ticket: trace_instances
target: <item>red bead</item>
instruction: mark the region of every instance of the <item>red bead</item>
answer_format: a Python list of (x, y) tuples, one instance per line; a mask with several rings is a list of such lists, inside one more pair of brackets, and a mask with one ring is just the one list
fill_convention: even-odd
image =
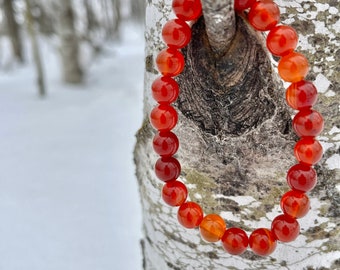
[(176, 81), (170, 77), (159, 77), (153, 82), (151, 87), (152, 91), (152, 95), (155, 100), (160, 104), (164, 103), (168, 104), (174, 102), (178, 98), (179, 92), (179, 87)]
[(274, 2), (270, 1), (258, 1), (251, 6), (248, 16), (249, 23), (257, 30), (262, 31), (266, 31), (271, 29), (272, 28), (279, 22), (280, 18), (280, 14), (279, 7)]
[(184, 58), (182, 54), (177, 50), (173, 48), (168, 48), (163, 50), (157, 55), (156, 62), (158, 69), (162, 75), (167, 76), (176, 76), (182, 72), (184, 68)]
[(162, 197), (165, 203), (166, 203), (171, 206), (179, 206), (183, 204), (187, 198), (188, 192), (186, 187), (182, 182), (178, 181), (169, 181), (163, 186), (162, 193)]
[(153, 147), (155, 152), (161, 156), (170, 156), (174, 155), (177, 151), (179, 147), (179, 141), (177, 137), (174, 133), (170, 132), (159, 132), (154, 136), (153, 143)]
[(307, 60), (305, 56), (299, 53), (293, 52), (290, 53), (282, 57), (278, 64), (278, 72), (282, 79), (288, 82), (297, 82), (303, 80), (306, 75), (307, 75), (309, 68), (308, 60)]
[(306, 215), (308, 212), (310, 208), (310, 202), (308, 197), (305, 193), (293, 190), (287, 192), (282, 196), (280, 205), (283, 212), (293, 218), (300, 218)]
[(185, 21), (179, 19), (175, 19), (167, 22), (164, 26), (162, 30), (162, 36), (165, 43), (170, 47), (178, 48), (182, 48), (186, 46), (190, 41), (191, 37), (191, 29)]
[(224, 248), (227, 252), (233, 255), (239, 255), (243, 253), (247, 249), (248, 243), (248, 237), (246, 233), (241, 229), (237, 228), (231, 228), (226, 230), (221, 240)]
[(183, 227), (190, 228), (194, 228), (198, 226), (201, 222), (203, 218), (203, 212), (201, 208), (197, 203), (191, 202), (186, 202), (181, 205), (178, 211), (177, 217), (179, 222)]
[(301, 111), (294, 117), (292, 124), (293, 128), (298, 136), (302, 137), (307, 136), (309, 136), (314, 137), (319, 135), (323, 129), (324, 125), (324, 121), (320, 113), (314, 110), (306, 109)]
[(314, 165), (321, 160), (323, 152), (322, 146), (321, 145), (318, 141), (313, 138), (308, 137), (304, 137), (297, 142), (294, 148), (294, 153), (297, 160), (301, 163), (303, 163), (307, 165)]
[(278, 215), (272, 222), (272, 231), (276, 238), (280, 241), (285, 242), (289, 242), (293, 241), (298, 237), (300, 230), (300, 226), (297, 220), (286, 215)]
[(199, 0), (173, 0), (172, 5), (173, 10), (177, 17), (180, 19), (187, 21), (194, 20), (200, 17), (202, 10), (201, 1)]
[(152, 110), (150, 114), (150, 121), (153, 127), (158, 130), (161, 131), (168, 131), (172, 129), (176, 126), (178, 120), (178, 116), (176, 111), (172, 106), (168, 105), (159, 105)]
[(303, 192), (307, 192), (313, 189), (315, 186), (317, 182), (317, 175), (316, 171), (312, 167), (302, 164), (296, 164), (289, 169), (287, 173), (287, 182), (290, 187), (294, 190), (300, 191)]
[(249, 245), (253, 252), (256, 254), (261, 256), (265, 256), (269, 255), (275, 250), (276, 246), (276, 239), (272, 232), (269, 230), (264, 228), (261, 228), (254, 230), (251, 234), (249, 238)]
[(209, 242), (215, 242), (219, 241), (222, 237), (225, 231), (226, 227), (225, 221), (218, 215), (214, 214), (210, 214), (206, 216), (205, 216), (199, 225), (200, 233), (203, 239)]
[(271, 29), (267, 37), (266, 44), (267, 42), (267, 47), (271, 53), (278, 56), (282, 56), (292, 51), (296, 48), (298, 41), (298, 36), (296, 32), (292, 27), (283, 25), (280, 25), (275, 27)]
[(257, 0), (235, 0), (234, 3), (234, 9), (237, 11), (241, 11), (251, 7), (256, 1)]
[(306, 108), (311, 107), (316, 104), (317, 98), (317, 90), (313, 83), (308, 81), (303, 80), (295, 83), (292, 83), (288, 88), (286, 92), (286, 98), (287, 104), (291, 107), (296, 110), (300, 110)]
[(155, 165), (155, 172), (157, 177), (161, 180), (165, 182), (175, 180), (180, 176), (181, 168), (181, 166), (177, 159), (176, 159), (172, 157), (163, 157), (158, 159)]

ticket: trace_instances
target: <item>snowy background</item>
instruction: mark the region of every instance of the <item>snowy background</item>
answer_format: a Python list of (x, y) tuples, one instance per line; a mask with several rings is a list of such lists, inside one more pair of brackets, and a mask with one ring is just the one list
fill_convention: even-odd
[[(139, 243), (141, 236), (141, 218), (139, 196), (134, 171), (133, 159), (134, 136), (142, 121), (143, 62), (144, 42), (142, 28), (131, 24), (125, 24), (122, 31), (123, 35), (120, 42), (105, 46), (104, 52), (88, 69), (86, 83), (81, 86), (68, 86), (61, 83), (59, 63), (59, 58), (52, 43), (40, 40), (47, 80), (47, 96), (44, 100), (38, 97), (35, 81), (35, 73), (32, 60), (23, 66), (13, 67), (9, 70), (0, 70), (0, 266), (0, 270), (125, 270), (141, 269), (142, 260)], [(0, 40), (2, 56), (8, 45), (5, 40)]]

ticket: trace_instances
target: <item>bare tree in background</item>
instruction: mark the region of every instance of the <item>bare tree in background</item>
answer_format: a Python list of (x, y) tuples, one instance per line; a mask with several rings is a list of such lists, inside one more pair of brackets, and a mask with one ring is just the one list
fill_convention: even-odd
[(57, 31), (60, 38), (61, 43), (60, 48), (63, 78), (65, 82), (75, 84), (81, 83), (83, 80), (83, 71), (80, 65), (79, 42), (75, 28), (75, 17), (74, 12), (72, 6), (72, 1), (68, 0), (59, 0), (54, 2), (55, 11), (57, 14), (57, 18), (58, 22)]
[(144, 22), (145, 15), (146, 1), (147, 0), (132, 0), (130, 1), (131, 13), (132, 19), (133, 19), (139, 22)]
[[(190, 186), (189, 198), (203, 206), (205, 214), (218, 213), (225, 219), (228, 227), (240, 227), (249, 232), (260, 226), (270, 228), (270, 221), (281, 212), (279, 208), (280, 198), (287, 190), (285, 177), (288, 168), (296, 163), (292, 149), (297, 139), (291, 128), (291, 112), (284, 102), (284, 89), (272, 64), (273, 60), (265, 47), (265, 36), (251, 28), (242, 16), (235, 16), (232, 0), (202, 0), (204, 18), (199, 19), (192, 27), (192, 38), (190, 44), (182, 50), (186, 61), (184, 72), (176, 78), (181, 85), (179, 100), (174, 104), (180, 117), (175, 132), (180, 139), (180, 148), (176, 155), (182, 166), (181, 180)], [(188, 230), (179, 225), (177, 219), (177, 208), (171, 208), (163, 203), (160, 195), (163, 184), (156, 177), (153, 168), (158, 157), (152, 149), (152, 142), (155, 132), (149, 122), (149, 113), (155, 105), (150, 92), (152, 81), (160, 75), (153, 62), (159, 51), (165, 47), (161, 37), (162, 25), (168, 20), (171, 9), (171, 0), (148, 1), (146, 28), (146, 59), (144, 111), (144, 122), (137, 135), (135, 158), (142, 202), (144, 230), (145, 236), (142, 242), (144, 259), (142, 268), (149, 270), (167, 269), (192, 270), (250, 269), (257, 270), (271, 269), (312, 270), (340, 269), (339, 191), (336, 187), (340, 179), (340, 165), (332, 163), (339, 156), (339, 137), (335, 131), (339, 129), (340, 118), (339, 109), (339, 91), (340, 87), (339, 64), (339, 29), (336, 25), (339, 19), (340, 2), (336, 1), (310, 0), (307, 5), (304, 0), (276, 0), (282, 11), (281, 23), (292, 25), (300, 35), (299, 51), (305, 54), (310, 61), (311, 69), (307, 79), (313, 81), (320, 91), (316, 109), (322, 113), (325, 119), (325, 128), (319, 140), (326, 146), (323, 158), (315, 168), (318, 172), (318, 184), (310, 194), (312, 208), (306, 217), (300, 219), (301, 234), (292, 244), (279, 243), (276, 251), (268, 257), (260, 257), (247, 250), (242, 256), (230, 256), (218, 245), (204, 242), (196, 229)]]
[(32, 15), (31, 6), (31, 0), (25, 0), (26, 6), (26, 19), (27, 27), (30, 37), (32, 45), (32, 49), (33, 57), (35, 63), (37, 75), (37, 82), (39, 93), (41, 97), (45, 96), (46, 92), (43, 67), (41, 59), (39, 45), (37, 37), (37, 32), (36, 32), (34, 19)]
[(22, 42), (20, 34), (20, 29), (15, 17), (15, 13), (13, 5), (13, 0), (3, 0), (3, 4), (4, 12), (6, 18), (7, 26), (8, 31), (7, 32), (10, 38), (12, 46), (13, 52), (16, 57), (20, 62), (24, 61), (23, 53)]

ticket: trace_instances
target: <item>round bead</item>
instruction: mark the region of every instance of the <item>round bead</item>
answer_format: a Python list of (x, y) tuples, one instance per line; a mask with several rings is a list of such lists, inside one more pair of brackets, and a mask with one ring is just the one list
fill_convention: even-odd
[(162, 193), (162, 197), (165, 203), (166, 203), (171, 206), (179, 206), (183, 204), (187, 198), (188, 192), (186, 187), (182, 182), (178, 181), (169, 181), (163, 186)]
[(150, 121), (153, 127), (158, 130), (161, 131), (168, 131), (172, 129), (176, 126), (178, 120), (178, 116), (176, 111), (173, 107), (169, 105), (161, 104), (153, 109), (150, 114)]
[(234, 9), (237, 11), (241, 11), (251, 7), (256, 1), (257, 0), (235, 0), (234, 3)]
[(179, 141), (177, 137), (174, 133), (167, 131), (163, 132), (160, 132), (155, 135), (153, 141), (153, 147), (155, 152), (161, 156), (170, 156), (174, 155), (177, 151), (179, 147)]
[(175, 19), (167, 22), (164, 26), (162, 30), (162, 36), (165, 43), (170, 47), (178, 48), (182, 48), (186, 46), (190, 41), (191, 37), (191, 29), (185, 21), (179, 19)]
[(165, 182), (170, 181), (177, 179), (180, 175), (181, 170), (181, 166), (177, 159), (176, 159), (172, 157), (162, 157), (157, 160), (157, 161), (155, 165), (155, 172), (157, 177), (161, 180)]
[(304, 137), (297, 142), (294, 148), (294, 153), (297, 160), (301, 163), (303, 163), (307, 165), (314, 165), (321, 160), (323, 152), (322, 146), (321, 145), (318, 141), (313, 138), (308, 137)]
[(184, 56), (177, 50), (173, 48), (168, 48), (163, 50), (157, 55), (156, 62), (158, 69), (162, 75), (167, 76), (176, 76), (182, 72), (184, 68)]
[(227, 252), (233, 255), (239, 255), (243, 253), (247, 249), (248, 243), (248, 237), (246, 233), (241, 229), (237, 228), (229, 228), (231, 229), (227, 229), (221, 239), (223, 247)]
[(310, 208), (310, 202), (308, 197), (305, 193), (293, 190), (287, 192), (282, 196), (280, 204), (281, 208), (285, 214), (293, 218), (300, 218), (306, 215), (308, 212)]
[(313, 189), (315, 186), (317, 182), (317, 174), (314, 168), (311, 167), (303, 164), (296, 164), (289, 169), (287, 173), (287, 182), (290, 187), (294, 190), (300, 191), (303, 192), (307, 192)]
[(300, 230), (300, 226), (297, 220), (286, 215), (278, 215), (272, 222), (272, 231), (276, 238), (280, 241), (285, 242), (289, 242), (293, 241), (298, 237)]
[(200, 17), (202, 10), (201, 1), (199, 0), (173, 0), (172, 5), (173, 10), (176, 15), (179, 19), (185, 20), (187, 21), (194, 20)]
[(210, 214), (206, 216), (205, 216), (199, 225), (200, 233), (203, 239), (209, 242), (215, 242), (219, 241), (222, 237), (225, 231), (226, 227), (225, 221), (218, 215), (214, 214)]
[(297, 82), (302, 80), (307, 75), (309, 68), (308, 60), (307, 60), (305, 56), (299, 53), (295, 52), (292, 52), (282, 57), (278, 64), (278, 72), (282, 79), (288, 82)]
[(266, 41), (267, 47), (271, 53), (278, 56), (282, 56), (292, 51), (296, 48), (298, 41), (298, 36), (296, 32), (292, 27), (283, 25), (279, 25), (281, 26), (277, 26), (270, 30)]
[(291, 107), (296, 110), (300, 110), (306, 108), (311, 107), (316, 104), (317, 98), (317, 90), (313, 83), (309, 81), (301, 80), (303, 81), (295, 82), (297, 83), (292, 83), (288, 88), (286, 92), (286, 98), (287, 104)]
[(258, 255), (262, 256), (266, 256), (269, 255), (275, 250), (276, 246), (276, 239), (272, 232), (268, 229), (263, 228), (259, 228), (259, 229), (254, 230), (251, 234), (249, 238), (249, 245), (253, 252)]
[(179, 222), (183, 227), (188, 228), (194, 228), (198, 226), (201, 222), (203, 218), (203, 212), (201, 208), (197, 203), (191, 202), (186, 202), (181, 205), (178, 211), (177, 217)]
[(272, 28), (279, 22), (280, 18), (280, 14), (279, 7), (274, 2), (270, 1), (258, 1), (251, 6), (248, 16), (249, 23), (257, 30), (262, 31), (266, 31), (271, 29)]
[(302, 137), (305, 136), (309, 136), (314, 137), (319, 135), (323, 129), (324, 125), (324, 121), (323, 118), (320, 113), (314, 110), (307, 109), (300, 111), (294, 118), (292, 124), (293, 128), (298, 136)]
[(152, 95), (155, 100), (159, 103), (161, 104), (165, 103), (168, 104), (174, 102), (178, 98), (179, 92), (179, 87), (176, 81), (170, 77), (159, 77), (153, 82), (151, 87), (152, 91)]

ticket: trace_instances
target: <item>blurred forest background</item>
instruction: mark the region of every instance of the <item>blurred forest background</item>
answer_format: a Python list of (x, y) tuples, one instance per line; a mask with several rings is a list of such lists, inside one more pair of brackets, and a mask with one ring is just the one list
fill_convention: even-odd
[[(11, 53), (6, 55), (0, 51), (0, 69), (8, 71), (15, 71), (15, 66), (27, 64), (28, 55), (31, 54), (36, 70), (38, 91), (41, 96), (45, 95), (48, 87), (45, 82), (45, 74), (48, 70), (40, 52), (40, 43), (45, 42), (52, 43), (60, 59), (60, 70), (61, 78), (65, 83), (78, 84), (83, 83), (87, 72), (87, 68), (101, 52), (105, 43), (119, 40), (121, 26), (124, 21), (133, 21), (137, 24), (144, 25), (145, 0), (29, 0), (0, 0), (1, 11), (0, 16), (0, 46), (10, 42)], [(30, 46), (25, 46), (24, 42), (30, 42)]]

